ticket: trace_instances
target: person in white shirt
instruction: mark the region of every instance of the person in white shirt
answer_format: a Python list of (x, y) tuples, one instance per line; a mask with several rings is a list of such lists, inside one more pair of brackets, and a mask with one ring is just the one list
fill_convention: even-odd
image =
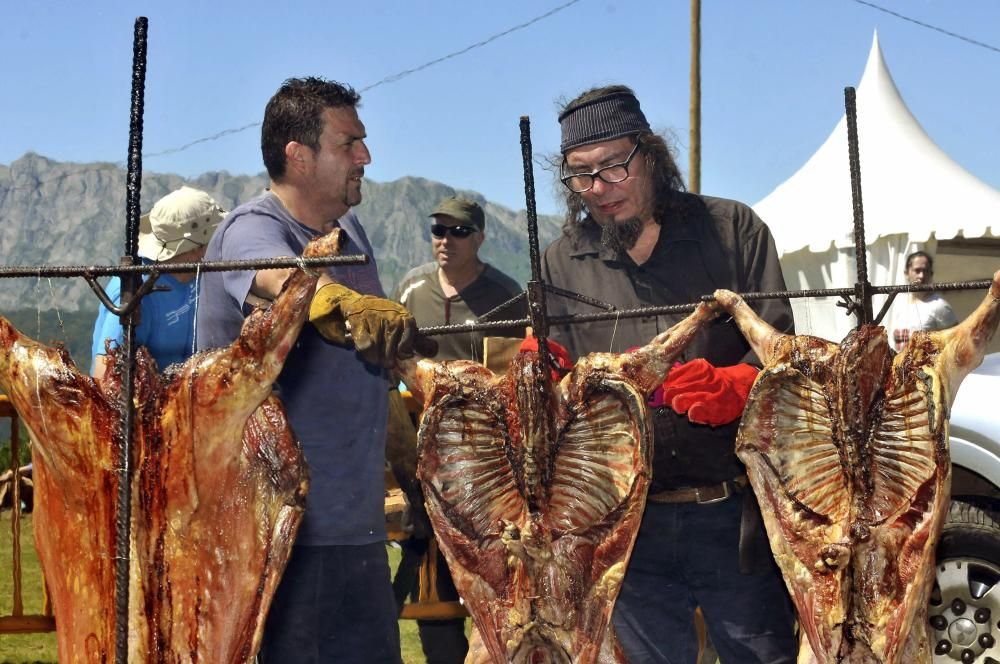
[[(956, 325), (958, 321), (952, 308), (945, 299), (935, 292), (929, 291), (919, 291), (899, 295), (893, 305), (889, 327), (895, 350), (900, 351), (914, 330), (940, 330)], [(916, 251), (907, 257), (905, 267), (907, 280), (913, 285), (933, 283), (933, 258), (924, 251)]]

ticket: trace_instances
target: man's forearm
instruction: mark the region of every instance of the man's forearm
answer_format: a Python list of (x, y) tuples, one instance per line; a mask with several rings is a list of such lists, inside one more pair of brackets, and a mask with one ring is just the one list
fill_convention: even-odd
[[(274, 300), (280, 292), (285, 282), (296, 268), (286, 268), (288, 269), (260, 270), (255, 275), (248, 296), (248, 302), (254, 299), (263, 300), (269, 302)], [(334, 283), (327, 273), (323, 272), (319, 278), (316, 289), (328, 284)]]

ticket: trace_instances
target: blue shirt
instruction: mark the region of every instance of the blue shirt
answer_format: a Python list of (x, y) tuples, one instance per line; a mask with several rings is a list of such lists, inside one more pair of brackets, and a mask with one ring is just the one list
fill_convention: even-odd
[[(193, 354), (195, 349), (194, 334), (196, 298), (196, 280), (181, 282), (169, 274), (162, 274), (157, 280), (157, 287), (168, 287), (167, 291), (155, 291), (142, 298), (140, 321), (135, 330), (136, 344), (147, 347), (161, 371), (171, 364), (181, 362)], [(92, 344), (92, 373), (95, 356), (106, 354), (105, 340), (109, 339), (120, 345), (123, 341), (123, 331), (118, 317), (102, 307), (96, 319)], [(116, 305), (120, 303), (121, 282), (119, 277), (112, 277), (105, 289), (107, 295)]]
[[(381, 368), (365, 363), (356, 352), (326, 342), (311, 324), (305, 325), (275, 385), (309, 465), (310, 485), (305, 516), (297, 538), (297, 545), (367, 545), (384, 539), (384, 462), (389, 382)], [(206, 261), (300, 256), (307, 242), (322, 234), (296, 221), (274, 195), (267, 193), (234, 209), (217, 229), (207, 249)], [(254, 271), (212, 272), (203, 275), (197, 319), (197, 350), (226, 346), (237, 337), (245, 317), (252, 310), (245, 302), (254, 278)], [(350, 212), (339, 221), (348, 238), (341, 253), (369, 255), (368, 265), (328, 267), (332, 279), (362, 293), (383, 296), (371, 246), (357, 218)]]

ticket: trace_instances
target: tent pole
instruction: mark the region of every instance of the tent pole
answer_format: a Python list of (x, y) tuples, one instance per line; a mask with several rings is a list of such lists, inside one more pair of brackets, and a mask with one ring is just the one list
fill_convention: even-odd
[(700, 55), (701, 33), (700, 28), (701, 0), (691, 0), (691, 63), (690, 67), (689, 156), (689, 175), (688, 190), (693, 193), (700, 193), (701, 155), (701, 80)]

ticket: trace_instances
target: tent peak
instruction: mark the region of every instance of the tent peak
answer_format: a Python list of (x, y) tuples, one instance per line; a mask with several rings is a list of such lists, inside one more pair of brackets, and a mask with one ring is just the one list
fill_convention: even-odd
[(884, 55), (880, 45), (876, 31), (874, 35), (867, 62), (858, 87), (859, 96), (869, 87), (878, 87), (883, 89), (877, 91), (873, 90), (872, 95), (885, 101), (901, 106), (904, 113), (910, 115), (909, 111), (906, 107), (886, 63)]
[[(1000, 192), (962, 168), (933, 141), (906, 105), (886, 65), (876, 34), (857, 92), (858, 129), (867, 244), (874, 244), (881, 237), (906, 233), (913, 242), (923, 242), (933, 234), (940, 239), (949, 239), (960, 234), (971, 238), (996, 235), (992, 229), (1000, 211)], [(800, 169), (753, 207), (770, 226), (780, 253), (785, 254), (807, 248), (814, 252), (827, 252), (831, 243), (840, 248), (853, 247), (852, 203), (845, 116), (841, 117), (830, 136)]]

